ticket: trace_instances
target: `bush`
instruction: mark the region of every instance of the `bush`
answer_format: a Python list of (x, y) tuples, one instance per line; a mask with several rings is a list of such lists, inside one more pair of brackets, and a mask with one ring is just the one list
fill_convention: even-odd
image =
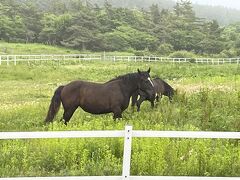
[(159, 55), (168, 55), (174, 51), (173, 46), (171, 44), (165, 43), (163, 44), (162, 44), (158, 47), (157, 52)]
[(143, 50), (135, 51), (134, 55), (135, 54), (137, 56), (151, 56), (152, 55), (150, 51), (147, 49)]
[(224, 50), (220, 53), (219, 57), (228, 58), (236, 57), (237, 55), (237, 53), (235, 49), (230, 49), (228, 50)]
[(186, 51), (176, 51), (174, 52), (169, 55), (169, 57), (174, 58), (195, 58), (196, 56), (194, 53)]

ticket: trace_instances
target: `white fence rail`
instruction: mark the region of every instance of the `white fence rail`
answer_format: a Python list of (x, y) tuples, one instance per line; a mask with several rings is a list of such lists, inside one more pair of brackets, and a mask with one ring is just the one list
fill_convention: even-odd
[(112, 56), (88, 54), (70, 54), (66, 55), (0, 55), (0, 65), (7, 64), (5, 65), (9, 65), (13, 64), (16, 65), (20, 63), (27, 63), (29, 64), (34, 62), (35, 63), (50, 62), (54, 63), (63, 64), (71, 62), (89, 61), (98, 60), (106, 61), (110, 61), (117, 62), (115, 61), (137, 62), (151, 62), (172, 63), (187, 63), (208, 64), (218, 65), (221, 64), (240, 64), (240, 57), (232, 58), (170, 58), (166, 57), (148, 56)]
[(0, 180), (63, 180), (61, 179), (75, 180), (124, 180), (122, 179), (129, 180), (178, 180), (182, 179), (193, 180), (240, 180), (240, 177), (204, 177), (182, 176), (130, 176), (131, 147), (132, 137), (144, 138), (148, 137), (161, 138), (210, 138), (233, 139), (240, 139), (240, 132), (210, 132), (188, 131), (150, 131), (132, 130), (132, 126), (126, 126), (125, 130), (105, 131), (63, 131), (41, 132), (0, 132), (0, 140), (21, 139), (44, 138), (103, 138), (124, 137), (124, 152), (123, 157), (122, 176), (83, 176), (45, 177), (26, 177), (4, 178), (0, 178)]

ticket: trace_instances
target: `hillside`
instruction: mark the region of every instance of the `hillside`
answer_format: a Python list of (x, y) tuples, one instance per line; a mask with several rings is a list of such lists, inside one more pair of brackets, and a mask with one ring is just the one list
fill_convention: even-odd
[[(24, 54), (28, 55), (35, 54), (39, 55), (40, 54), (84, 54), (88, 53), (95, 54), (103, 53), (101, 52), (81, 51), (69, 48), (57, 46), (48, 45), (37, 43), (26, 43), (28, 44), (22, 43), (13, 43), (1, 42), (0, 40), (0, 55), (5, 55), (9, 54), (14, 55), (20, 55)], [(118, 56), (125, 55), (134, 55), (132, 54), (134, 53), (113, 51), (114, 52), (105, 52), (105, 55), (120, 55)]]
[(54, 46), (47, 45), (35, 43), (31, 44), (19, 43), (12, 43), (0, 42), (0, 55), (9, 54), (70, 54), (81, 53), (80, 51), (62, 47)]
[[(208, 55), (216, 55), (220, 54), (225, 57), (235, 57), (239, 55), (239, 39), (237, 30), (232, 31), (236, 35), (234, 39), (230, 38), (231, 34), (223, 30), (228, 27), (223, 27), (216, 21), (210, 21), (206, 19), (198, 17), (189, 1), (183, 1), (177, 3), (172, 10), (161, 9), (167, 6), (171, 6), (170, 1), (159, 1), (159, 5), (153, 4), (148, 8), (140, 9), (140, 5), (144, 7), (158, 1), (155, 0), (147, 1), (140, 0), (134, 1), (112, 1), (113, 5), (99, 1), (92, 0), (90, 4), (86, 1), (80, 0), (59, 0), (42, 1), (24, 0), (15, 0), (9, 1), (5, 0), (0, 2), (1, 11), (0, 22), (0, 41), (19, 43), (38, 43), (56, 46), (61, 46), (81, 51), (104, 52), (111, 52), (116, 51), (132, 53), (137, 55), (156, 54), (163, 56), (169, 55), (175, 51), (188, 51), (203, 56)], [(11, 49), (12, 47), (7, 48), (2, 47), (2, 54), (10, 53), (13, 54), (18, 53)], [(130, 8), (121, 8), (121, 6), (127, 6)], [(99, 5), (93, 4), (97, 1)], [(53, 49), (53, 53), (58, 52)], [(26, 54), (32, 54), (31, 51)], [(215, 11), (208, 11), (213, 13)]]

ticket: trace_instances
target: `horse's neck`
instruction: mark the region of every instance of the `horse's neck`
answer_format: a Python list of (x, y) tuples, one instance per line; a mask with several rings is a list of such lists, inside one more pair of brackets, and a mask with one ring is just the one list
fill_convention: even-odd
[(138, 79), (134, 80), (136, 81), (130, 81), (130, 80), (126, 82), (123, 82), (124, 90), (123, 89), (124, 92), (123, 93), (130, 97), (130, 95), (131, 97), (133, 93), (137, 91), (138, 87)]

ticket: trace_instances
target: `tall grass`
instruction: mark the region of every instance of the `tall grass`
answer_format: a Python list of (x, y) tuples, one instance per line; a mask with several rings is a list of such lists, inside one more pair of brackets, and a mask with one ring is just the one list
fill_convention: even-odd
[(0, 42), (0, 54), (39, 54), (72, 54), (79, 53), (81, 52), (76, 50), (64, 48), (63, 47), (53, 46), (41, 44), (36, 43), (34, 44), (16, 43), (12, 43)]
[[(240, 76), (236, 65), (216, 66), (181, 65), (149, 63), (128, 63), (118, 62), (114, 63), (106, 62), (86, 62), (82, 61), (76, 64), (61, 66), (56, 64), (48, 65), (38, 65), (0, 66), (0, 97), (1, 101), (0, 112), (0, 131), (30, 131), (75, 130), (104, 130), (123, 129), (126, 124), (132, 124), (134, 129), (159, 130), (228, 131), (240, 131)], [(47, 176), (78, 175), (121, 175), (123, 144), (123, 139), (107, 139), (64, 139), (34, 140), (8, 140), (0, 141), (0, 177), (17, 176)], [(149, 102), (144, 102), (139, 113), (129, 107), (123, 114), (123, 119), (114, 121), (111, 114), (101, 115), (93, 115), (78, 109), (73, 116), (68, 126), (63, 125), (60, 121), (63, 111), (61, 107), (54, 123), (47, 126), (43, 123), (53, 92), (59, 85), (68, 83), (69, 81), (78, 79), (99, 82), (104, 82), (118, 75), (136, 71), (138, 67), (143, 70), (151, 66), (151, 76), (160, 76), (176, 89), (177, 93), (171, 104), (165, 96), (152, 110)], [(131, 175), (181, 175), (204, 176), (240, 176), (239, 140), (220, 140), (166, 139), (135, 138), (133, 144)]]
[(27, 54), (25, 55), (42, 54), (81, 54), (85, 53), (96, 54), (100, 54), (104, 56), (104, 54), (107, 55), (133, 55), (133, 53), (125, 52), (117, 52), (119, 51), (111, 52), (94, 52), (78, 50), (64, 47), (58, 46), (47, 45), (38, 43), (9, 43), (1, 41), (0, 42), (0, 55), (7, 55), (9, 54), (14, 55), (14, 54), (18, 55)]

